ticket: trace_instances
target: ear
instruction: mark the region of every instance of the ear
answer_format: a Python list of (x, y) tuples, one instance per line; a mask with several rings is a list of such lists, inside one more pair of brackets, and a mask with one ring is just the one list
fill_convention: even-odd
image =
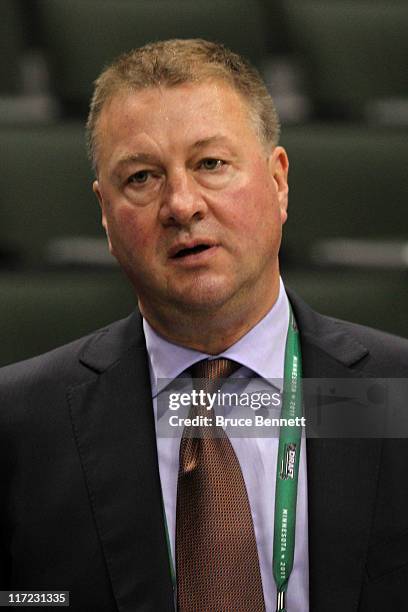
[(109, 250), (112, 255), (114, 255), (112, 244), (110, 239), (107, 219), (106, 212), (106, 204), (102, 194), (98, 180), (93, 181), (93, 190), (98, 200), (102, 213), (102, 217), (101, 221), (105, 231), (108, 243)]
[(273, 150), (270, 157), (270, 169), (276, 189), (281, 215), (282, 224), (287, 220), (288, 196), (288, 178), (289, 162), (287, 154), (284, 148), (280, 146), (276, 146)]

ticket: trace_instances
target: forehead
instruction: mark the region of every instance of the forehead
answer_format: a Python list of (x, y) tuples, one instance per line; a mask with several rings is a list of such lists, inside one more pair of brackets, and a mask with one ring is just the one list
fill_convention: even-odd
[(183, 144), (184, 145), (213, 137), (215, 133), (229, 139), (256, 138), (255, 129), (251, 120), (248, 104), (238, 92), (225, 82), (211, 81), (202, 83), (186, 84), (173, 87), (156, 87), (138, 91), (119, 91), (112, 99), (107, 102), (102, 110), (97, 126), (97, 139), (100, 144), (100, 155), (112, 155), (115, 149), (135, 145), (142, 145), (142, 141), (161, 147)]

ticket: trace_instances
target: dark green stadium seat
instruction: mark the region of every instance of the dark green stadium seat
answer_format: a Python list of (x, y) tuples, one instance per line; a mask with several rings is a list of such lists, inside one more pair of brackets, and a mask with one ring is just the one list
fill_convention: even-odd
[(408, 2), (333, 1), (303, 0), (287, 0), (283, 3), (286, 15), (287, 25), (291, 46), (302, 61), (309, 80), (309, 95), (315, 100), (318, 110), (327, 114), (360, 118), (370, 114), (373, 106), (380, 100), (408, 97), (408, 78), (407, 73), (408, 51)]
[(290, 50), (289, 45), (288, 34), (286, 28), (286, 23), (284, 11), (282, 4), (285, 0), (258, 0), (262, 6), (267, 25), (266, 32), (268, 47), (268, 52), (275, 57), (286, 56)]
[(283, 270), (282, 275), (286, 284), (293, 289), (314, 308), (321, 313), (361, 324), (370, 326), (408, 338), (408, 271), (404, 273), (397, 273), (372, 271), (328, 270), (311, 269), (307, 270)]
[(84, 110), (91, 94), (93, 80), (97, 77), (104, 65), (121, 53), (151, 41), (169, 38), (184, 38), (201, 37), (219, 41), (259, 62), (266, 53), (266, 25), (261, 5), (256, 1), (250, 3), (244, 0), (136, 0), (38, 0), (37, 7), (39, 11), (44, 44), (48, 52), (55, 90), (62, 100)]
[(0, 366), (32, 356), (56, 347), (88, 333), (116, 319), (126, 316), (135, 308), (135, 299), (128, 283), (119, 270), (91, 272), (55, 272), (42, 273), (6, 272), (0, 273), (0, 315), (1, 319)]
[(335, 238), (399, 239), (408, 240), (408, 175), (407, 171), (408, 149), (408, 132), (363, 127), (321, 124), (301, 127), (284, 127), (281, 142), (287, 149), (290, 164), (289, 173), (289, 216), (284, 231), (285, 254), (297, 262), (306, 262), (310, 257), (312, 248), (319, 241)]
[(24, 47), (24, 37), (19, 4), (14, 0), (1, 0), (0, 5), (0, 29), (1, 51), (0, 74), (0, 94), (4, 94), (8, 95), (13, 94), (20, 93), (22, 84), (21, 79), (21, 57)]
[(37, 264), (47, 258), (48, 245), (52, 239), (73, 236), (104, 236), (100, 223), (100, 216), (96, 199), (92, 191), (92, 175), (85, 151), (84, 134), (84, 127), (81, 123), (43, 127), (0, 127), (1, 150), (0, 197), (0, 244), (2, 248), (20, 254), (24, 263)]

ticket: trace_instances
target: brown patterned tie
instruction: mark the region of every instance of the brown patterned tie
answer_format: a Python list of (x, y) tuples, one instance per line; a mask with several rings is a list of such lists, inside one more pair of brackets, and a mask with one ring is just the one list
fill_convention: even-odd
[[(229, 439), (222, 427), (202, 427), (197, 434), (197, 428), (185, 427), (180, 446), (176, 525), (176, 555), (178, 611), (183, 612), (264, 612), (265, 608), (257, 548), (250, 507), (245, 484), (239, 463)], [(193, 378), (200, 379), (200, 388), (207, 392), (215, 392), (219, 386), (219, 379), (228, 377), (239, 365), (226, 359), (203, 360), (191, 368)], [(214, 419), (214, 411), (192, 406), (189, 416), (205, 415)]]

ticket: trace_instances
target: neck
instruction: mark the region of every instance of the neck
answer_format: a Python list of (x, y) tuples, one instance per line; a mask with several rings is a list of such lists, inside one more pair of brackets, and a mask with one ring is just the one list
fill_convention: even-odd
[(168, 306), (164, 309), (146, 309), (143, 304), (139, 302), (140, 311), (155, 331), (170, 342), (211, 355), (219, 354), (234, 344), (247, 333), (266, 315), (276, 302), (279, 295), (279, 276), (271, 285), (267, 296), (252, 301), (240, 307), (222, 307), (215, 310), (209, 309), (202, 310), (198, 312), (185, 309), (181, 312), (175, 308), (170, 311)]

